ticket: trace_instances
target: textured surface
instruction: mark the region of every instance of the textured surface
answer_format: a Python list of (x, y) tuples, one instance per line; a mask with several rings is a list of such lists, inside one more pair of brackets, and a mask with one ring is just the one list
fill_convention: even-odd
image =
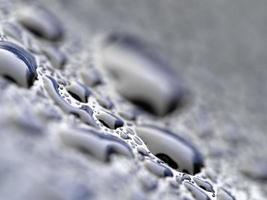
[[(200, 176), (208, 176), (216, 191), (216, 198), (224, 196), (224, 190), (217, 189), (222, 186), (237, 199), (261, 200), (266, 198), (267, 138), (266, 131), (267, 117), (267, 74), (266, 39), (267, 3), (263, 0), (250, 1), (246, 0), (233, 1), (227, 0), (186, 0), (178, 1), (174, 0), (156, 1), (89, 0), (73, 1), (69, 0), (55, 1), (39, 1), (55, 14), (62, 22), (66, 31), (66, 38), (59, 48), (67, 55), (68, 61), (64, 72), (51, 73), (49, 61), (38, 70), (39, 77), (47, 73), (54, 77), (60, 76), (80, 80), (73, 74), (91, 64), (93, 42), (97, 34), (117, 29), (133, 33), (154, 44), (162, 56), (169, 61), (178, 74), (184, 79), (192, 94), (190, 103), (183, 109), (163, 118), (144, 115), (139, 117), (138, 122), (147, 122), (168, 128), (194, 144), (203, 155), (205, 160), (205, 168)], [(43, 87), (41, 78), (30, 90), (20, 88), (0, 77), (1, 94), (0, 103), (1, 150), (0, 159), (0, 194), (2, 199), (107, 199), (174, 199), (193, 198), (186, 188), (191, 188), (190, 183), (180, 186), (181, 177), (174, 183), (168, 178), (158, 178), (145, 169), (140, 160), (114, 156), (111, 163), (99, 162), (98, 155), (88, 157), (68, 149), (59, 140), (58, 135), (65, 131), (65, 124), (75, 128), (82, 123), (74, 117), (62, 112), (60, 106), (56, 106)], [(16, 9), (21, 9), (26, 1), (7, 1), (7, 7), (2, 3), (1, 22), (12, 20)], [(117, 106), (117, 96), (109, 91), (111, 83), (93, 90), (101, 94), (99, 98), (110, 97), (112, 102)], [(23, 30), (40, 49), (51, 45)], [(38, 60), (47, 59), (38, 53), (34, 53)], [(24, 48), (31, 49), (28, 42), (24, 39)], [(5, 10), (10, 11), (5, 17)], [(97, 104), (96, 110), (102, 107)], [(199, 199), (204, 196), (198, 193)], [(156, 169), (159, 174), (162, 169)]]

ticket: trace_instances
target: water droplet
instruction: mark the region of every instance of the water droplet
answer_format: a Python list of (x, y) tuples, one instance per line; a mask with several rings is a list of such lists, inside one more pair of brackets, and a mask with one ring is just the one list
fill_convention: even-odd
[(209, 192), (215, 193), (214, 192), (214, 190), (211, 184), (212, 183), (210, 183), (207, 181), (205, 181), (199, 178), (195, 177), (193, 179), (198, 186), (203, 189)]
[(88, 102), (88, 99), (92, 92), (84, 85), (80, 83), (76, 82), (72, 82), (67, 86), (65, 87), (72, 97), (76, 99), (76, 100), (81, 102), (86, 103)]
[(92, 87), (102, 84), (102, 82), (103, 82), (101, 77), (99, 73), (99, 72), (94, 69), (91, 68), (90, 70), (85, 70), (85, 69), (81, 71), (81, 77), (83, 81), (87, 86)]
[(137, 149), (138, 153), (144, 156), (148, 156), (149, 152), (143, 147), (142, 146), (138, 146)]
[(111, 155), (114, 154), (122, 155), (131, 158), (133, 157), (133, 154), (128, 144), (117, 138), (115, 136), (109, 135), (91, 130), (79, 129), (78, 130), (74, 129), (73, 130), (69, 129), (65, 129), (60, 132), (60, 136), (64, 144), (73, 147), (83, 153), (85, 153), (94, 156), (95, 158), (104, 162), (106, 162), (110, 161)]
[(149, 176), (143, 176), (145, 177), (141, 177), (140, 180), (142, 187), (144, 190), (149, 192), (155, 190), (157, 188), (158, 184), (157, 179), (153, 177)]
[(102, 110), (98, 113), (100, 114), (96, 114), (97, 119), (103, 124), (107, 127), (111, 129), (116, 129), (123, 126), (124, 124), (124, 123), (119, 117), (115, 116), (115, 115), (103, 110)]
[(159, 158), (167, 158), (163, 160), (168, 164), (173, 167), (177, 167), (177, 171), (182, 170), (180, 171), (186, 170), (188, 173), (193, 174), (200, 172), (201, 168), (203, 167), (204, 163), (202, 156), (198, 150), (189, 143), (182, 138), (175, 134), (167, 130), (155, 126), (145, 125), (137, 126), (136, 131), (138, 136), (144, 141), (148, 148), (156, 157), (159, 153)]
[(267, 161), (263, 159), (259, 159), (255, 158), (257, 159), (252, 159), (253, 161), (243, 166), (241, 170), (243, 174), (252, 179), (264, 181), (267, 181)]
[(63, 28), (61, 23), (56, 16), (46, 9), (39, 7), (34, 6), (36, 7), (31, 6), (33, 7), (25, 7), (19, 10), (17, 14), (17, 18), (20, 23), (33, 34), (41, 38), (53, 41), (57, 41), (63, 38), (64, 32)]
[(143, 143), (139, 137), (136, 136), (134, 137), (133, 138), (136, 144), (140, 145), (144, 144)]
[(34, 81), (37, 76), (37, 71), (36, 73), (37, 65), (35, 59), (30, 53), (21, 47), (13, 43), (5, 41), (0, 41), (0, 75), (4, 76), (15, 82), (19, 85), (24, 87), (28, 87), (32, 86)]
[(58, 88), (60, 87), (59, 86), (55, 79), (49, 76), (47, 76), (43, 78), (44, 83), (44, 87), (45, 87), (48, 93), (55, 102), (56, 104), (60, 106), (60, 107), (63, 111), (74, 115), (78, 117), (85, 123), (92, 126), (97, 127), (97, 125), (92, 116), (94, 114), (93, 113), (92, 109), (88, 106), (83, 106), (80, 108), (78, 108), (74, 107), (64, 100), (59, 93)]
[(61, 52), (58, 48), (54, 47), (45, 47), (43, 51), (50, 61), (53, 67), (59, 69), (63, 69), (65, 64), (66, 64), (67, 60), (67, 59), (66, 55)]
[(223, 188), (220, 188), (218, 189), (217, 200), (235, 200), (235, 198), (229, 193), (231, 192), (229, 192)]
[(13, 22), (14, 23), (10, 23), (6, 22), (3, 25), (3, 30), (5, 35), (9, 36), (21, 43), (22, 43), (22, 37), (23, 39), (22, 32), (21, 28), (19, 28), (17, 24)]
[(159, 177), (162, 177), (173, 176), (173, 174), (171, 170), (163, 165), (158, 163), (151, 160), (146, 160), (145, 162), (145, 166), (148, 170), (154, 174)]
[(174, 110), (179, 104), (183, 103), (185, 92), (177, 77), (165, 61), (161, 60), (157, 54), (149, 47), (137, 38), (126, 34), (113, 33), (107, 36), (102, 45), (100, 51), (101, 59), (102, 64), (113, 77), (117, 90), (126, 98), (146, 110), (148, 110), (157, 115), (164, 115)]
[(189, 181), (185, 181), (184, 184), (184, 185), (191, 193), (193, 197), (197, 200), (210, 200), (209, 196), (199, 189), (194, 185), (193, 184), (188, 182)]

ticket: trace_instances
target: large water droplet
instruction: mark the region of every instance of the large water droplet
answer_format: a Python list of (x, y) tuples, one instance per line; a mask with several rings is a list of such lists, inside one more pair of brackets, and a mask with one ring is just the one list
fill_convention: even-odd
[(171, 69), (166, 62), (159, 58), (159, 56), (147, 45), (137, 38), (126, 34), (114, 33), (106, 37), (101, 47), (101, 52), (100, 52), (102, 64), (113, 77), (117, 89), (123, 96), (144, 109), (148, 110), (157, 115), (164, 115), (172, 111), (180, 104), (184, 102), (184, 90), (176, 75)]
[(56, 16), (46, 9), (39, 7), (24, 7), (18, 11), (17, 17), (19, 22), (27, 29), (32, 33), (37, 36), (48, 40), (55, 41), (62, 39), (64, 34), (64, 31), (61, 23)]
[(106, 161), (104, 162), (110, 161), (110, 156), (113, 154), (117, 154), (125, 156), (131, 158), (133, 157), (133, 154), (128, 144), (117, 138), (115, 136), (109, 135), (91, 130), (75, 130), (67, 129), (69, 130), (64, 130), (60, 132), (60, 136), (62, 140), (65, 144), (75, 148), (81, 152), (83, 153), (87, 153), (102, 161)]
[(0, 75), (7, 77), (21, 86), (25, 87), (29, 87), (34, 84), (33, 83), (35, 79), (37, 76), (37, 71), (36, 73), (37, 65), (35, 59), (30, 53), (21, 47), (13, 43), (5, 41), (0, 41)]
[(157, 156), (168, 164), (175, 169), (179, 171), (183, 171), (188, 173), (193, 174), (200, 172), (201, 168), (203, 167), (204, 163), (202, 156), (198, 150), (189, 143), (182, 138), (175, 134), (167, 130), (158, 127), (147, 125), (143, 125), (141, 126), (137, 126), (136, 131), (138, 135), (145, 143), (153, 154)]

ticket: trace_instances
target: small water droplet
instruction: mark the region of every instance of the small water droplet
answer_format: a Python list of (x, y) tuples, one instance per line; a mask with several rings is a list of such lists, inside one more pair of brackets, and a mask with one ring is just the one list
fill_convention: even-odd
[(123, 126), (124, 124), (124, 123), (119, 117), (115, 116), (115, 115), (103, 110), (101, 110), (96, 116), (100, 122), (106, 126), (107, 127), (111, 129), (116, 129)]
[(187, 181), (186, 182), (185, 180), (184, 185), (191, 193), (193, 197), (197, 200), (210, 200), (209, 196), (199, 189), (194, 185), (191, 183)]
[(158, 163), (151, 160), (146, 160), (145, 162), (145, 166), (148, 170), (154, 174), (159, 177), (162, 177), (173, 176), (173, 174), (171, 170), (163, 165)]

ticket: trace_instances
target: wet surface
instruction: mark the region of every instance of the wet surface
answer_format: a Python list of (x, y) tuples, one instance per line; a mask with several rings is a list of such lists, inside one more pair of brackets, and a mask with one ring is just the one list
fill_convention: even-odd
[[(266, 19), (264, 11), (253, 11), (254, 8), (267, 8), (262, 1), (252, 6), (246, 2), (242, 5), (221, 0), (211, 3), (207, 0), (201, 3), (190, 0), (186, 2), (167, 1), (163, 3), (157, 2), (153, 4), (137, 1), (135, 5), (129, 2), (121, 4), (119, 0), (113, 2), (101, 0), (96, 2), (92, 1), (80, 1), (75, 5), (70, 1), (43, 2), (30, 5), (23, 1), (4, 1), (1, 8), (0, 51), (0, 86), (1, 90), (0, 105), (0, 136), (2, 143), (0, 147), (0, 193), (1, 199), (130, 199), (169, 199), (224, 200), (245, 199), (262, 200), (266, 194), (266, 143), (264, 116), (266, 112), (265, 100), (267, 96), (264, 78), (266, 71), (262, 68), (265, 58), (258, 49), (263, 48), (261, 41), (262, 26), (260, 18)], [(251, 32), (240, 33), (248, 22), (232, 27), (242, 18), (258, 22)], [(114, 33), (113, 29), (128, 29), (128, 33)], [(133, 12), (126, 9), (133, 6), (141, 6)], [(247, 40), (250, 35), (260, 36), (253, 40)], [(251, 15), (243, 14), (250, 7)], [(237, 8), (238, 15), (234, 16), (235, 10), (229, 7)], [(235, 31), (241, 35), (236, 41)], [(223, 32), (220, 27), (227, 28)]]

